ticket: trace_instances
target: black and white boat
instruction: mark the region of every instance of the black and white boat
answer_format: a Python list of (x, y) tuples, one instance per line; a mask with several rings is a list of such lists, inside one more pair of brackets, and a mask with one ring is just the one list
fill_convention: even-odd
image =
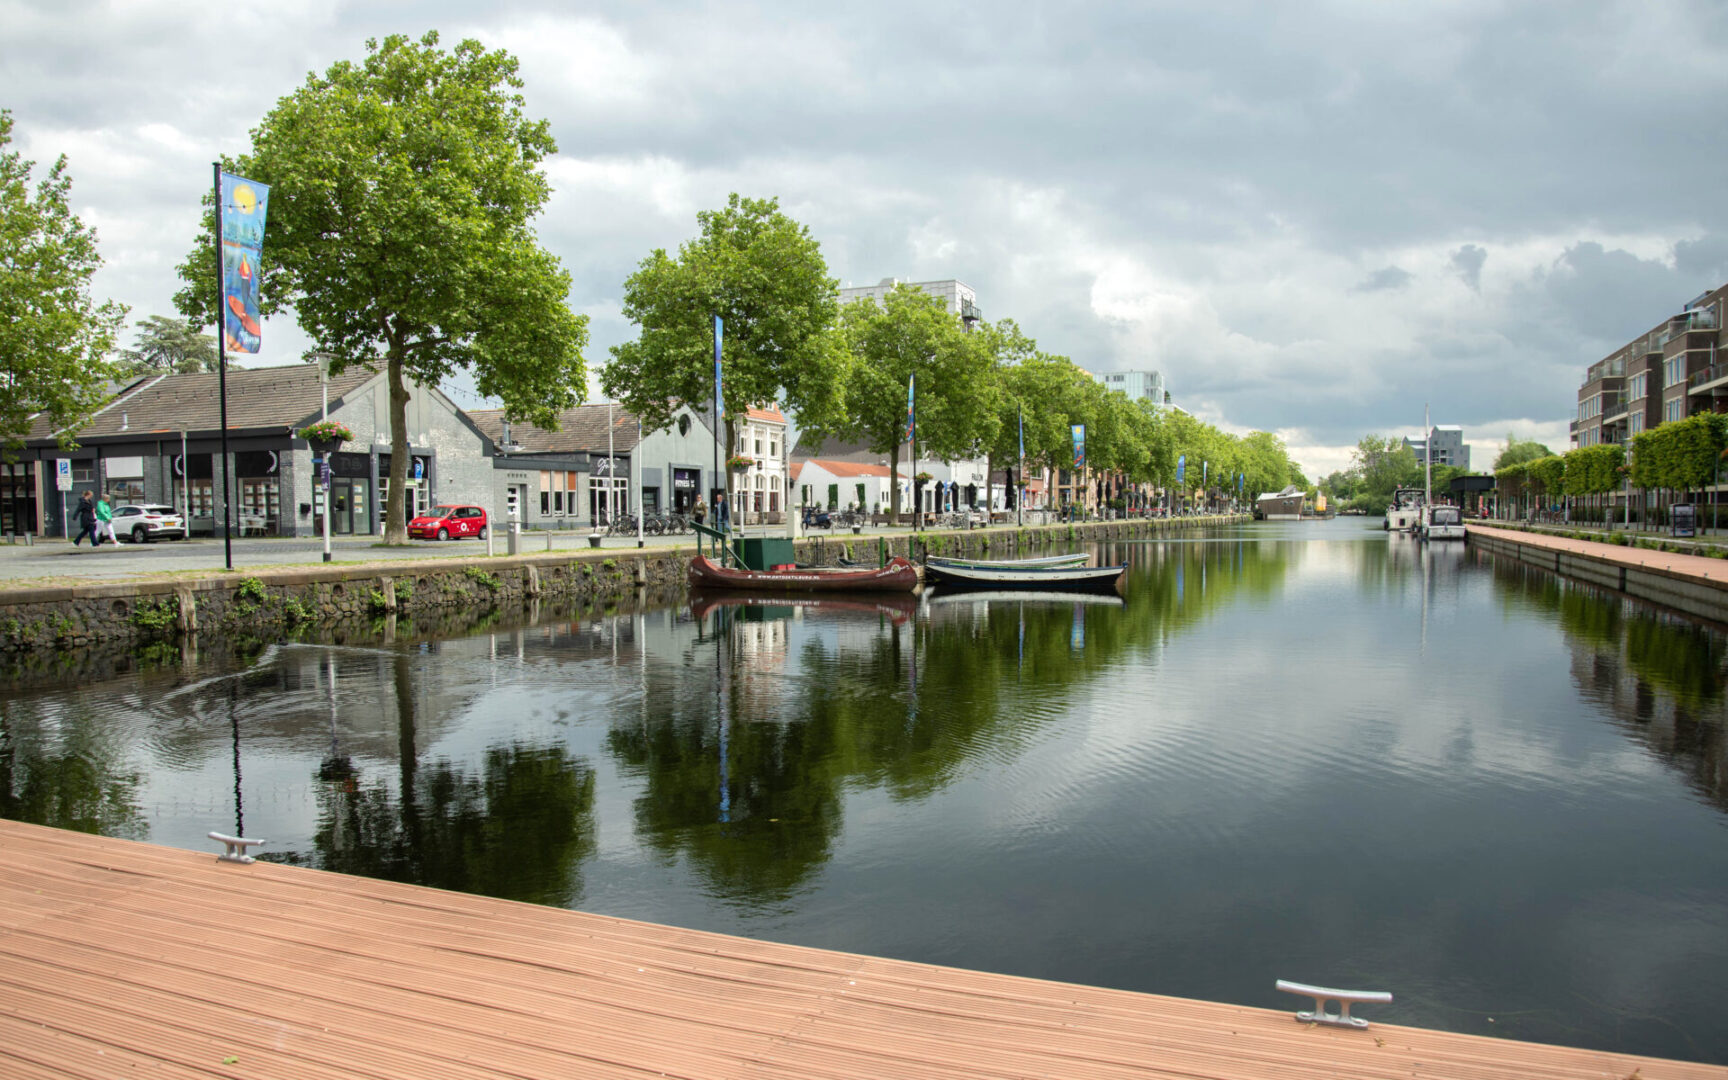
[(1126, 564), (1106, 567), (998, 564), (994, 565), (941, 564), (933, 559), (925, 564), (925, 582), (946, 588), (997, 589), (1111, 590), (1116, 588), (1126, 572)]

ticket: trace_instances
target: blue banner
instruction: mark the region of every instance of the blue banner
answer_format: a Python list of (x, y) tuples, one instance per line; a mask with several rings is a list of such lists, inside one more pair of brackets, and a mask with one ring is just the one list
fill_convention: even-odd
[(221, 312), (225, 348), (230, 351), (255, 354), (261, 346), (261, 320), (260, 303), (261, 253), (269, 192), (268, 186), (223, 172), (219, 176), (218, 216), (222, 243), (222, 281)]
[(1024, 434), (1023, 411), (1017, 414), (1019, 446), (1019, 459), (1022, 463), (1025, 456), (1024, 447)]
[(717, 432), (720, 421), (723, 398), (722, 387), (722, 362), (723, 321), (717, 314), (713, 319), (714, 379), (714, 403)]
[(909, 376), (908, 389), (906, 421), (904, 441), (912, 442), (915, 437), (916, 416), (915, 409), (915, 372)]
[(1085, 445), (1085, 424), (1071, 425), (1071, 432), (1073, 443), (1073, 464), (1075, 469), (1083, 468), (1086, 462)]
[(1178, 460), (1176, 478), (1176, 483), (1180, 485), (1184, 483), (1185, 475), (1185, 464), (1186, 460), (1185, 455), (1180, 455)]
[(1202, 487), (1204, 488), (1206, 485), (1209, 472), (1209, 461), (1203, 461), (1203, 466)]

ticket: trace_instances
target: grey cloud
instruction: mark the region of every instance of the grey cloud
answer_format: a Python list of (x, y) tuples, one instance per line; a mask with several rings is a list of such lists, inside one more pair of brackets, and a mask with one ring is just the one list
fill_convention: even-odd
[(1460, 248), (1451, 255), (1450, 263), (1461, 279), (1474, 291), (1480, 291), (1480, 275), (1487, 258), (1487, 251), (1473, 243)]
[(1353, 288), (1353, 292), (1364, 293), (1402, 289), (1413, 280), (1413, 275), (1397, 266), (1388, 266), (1372, 273), (1362, 282)]

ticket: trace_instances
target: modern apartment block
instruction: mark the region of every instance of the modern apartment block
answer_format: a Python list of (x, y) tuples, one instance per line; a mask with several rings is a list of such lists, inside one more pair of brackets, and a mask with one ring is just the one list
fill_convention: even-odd
[(1580, 447), (1609, 443), (1626, 444), (1644, 430), (1702, 412), (1728, 412), (1728, 358), (1718, 362), (1718, 347), (1728, 343), (1723, 330), (1724, 303), (1728, 301), (1727, 284), (1690, 300), (1675, 314), (1589, 367), (1579, 391), (1576, 417), (1571, 423), (1571, 446)]
[(1159, 407), (1167, 403), (1168, 395), (1161, 371), (1127, 371), (1123, 372), (1110, 372), (1093, 375), (1107, 388), (1124, 394), (1131, 400), (1148, 400)]
[(883, 278), (877, 285), (845, 288), (839, 289), (839, 300), (842, 305), (866, 298), (879, 301), (900, 284), (909, 284), (932, 296), (942, 300), (950, 312), (960, 316), (969, 330), (982, 318), (975, 291), (969, 286), (955, 279), (948, 279), (919, 282), (902, 282), (899, 278)]
[(1458, 425), (1436, 425), (1431, 428), (1425, 439), (1405, 439), (1404, 443), (1415, 455), (1418, 463), (1423, 463), (1426, 454), (1432, 451), (1431, 464), (1436, 465), (1455, 466), (1466, 470), (1470, 469), (1470, 448), (1465, 444), (1462, 427)]

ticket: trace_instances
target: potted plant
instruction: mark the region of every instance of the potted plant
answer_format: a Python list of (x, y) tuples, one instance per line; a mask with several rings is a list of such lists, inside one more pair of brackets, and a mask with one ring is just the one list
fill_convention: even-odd
[(726, 465), (729, 470), (737, 472), (742, 472), (751, 468), (755, 463), (753, 458), (742, 455), (734, 455), (726, 459)]
[(342, 443), (353, 438), (352, 430), (337, 421), (325, 420), (307, 426), (298, 430), (295, 435), (306, 440), (313, 449), (321, 453), (331, 452)]

